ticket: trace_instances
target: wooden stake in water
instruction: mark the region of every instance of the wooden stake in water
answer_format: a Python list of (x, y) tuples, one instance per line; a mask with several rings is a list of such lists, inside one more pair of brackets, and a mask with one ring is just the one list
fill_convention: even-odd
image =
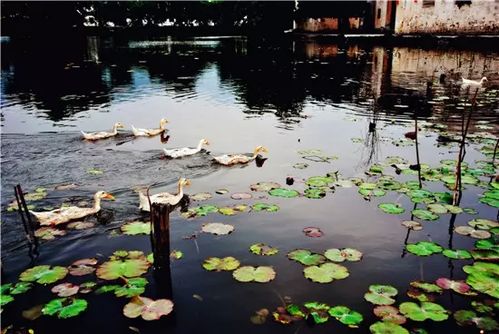
[(169, 220), (170, 206), (169, 204), (152, 203), (150, 208), (151, 216), (151, 242), (154, 259), (154, 269), (169, 268), (170, 264), (170, 224)]

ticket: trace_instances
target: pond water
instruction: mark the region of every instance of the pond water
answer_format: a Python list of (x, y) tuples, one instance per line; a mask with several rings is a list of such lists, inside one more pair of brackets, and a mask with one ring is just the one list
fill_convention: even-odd
[[(405, 250), (405, 244), (428, 240), (453, 249), (473, 249), (476, 239), (451, 232), (454, 226), (463, 226), (475, 218), (497, 220), (497, 208), (479, 201), (497, 170), (482, 172), (486, 165), (477, 161), (491, 161), (499, 124), (499, 54), (485, 51), (396, 47), (287, 40), (278, 45), (259, 45), (242, 38), (215, 38), (128, 40), (90, 36), (63, 41), (22, 41), (14, 39), (2, 43), (1, 120), (2, 161), (1, 176), (2, 283), (17, 282), (20, 273), (31, 266), (43, 264), (68, 266), (77, 259), (95, 257), (102, 263), (118, 249), (152, 252), (149, 235), (123, 236), (119, 227), (129, 221), (149, 219), (139, 211), (137, 189), (152, 185), (151, 192), (175, 191), (179, 176), (191, 179), (188, 195), (209, 191), (213, 197), (207, 201), (190, 201), (190, 208), (210, 204), (220, 207), (242, 204), (269, 203), (279, 205), (278, 212), (241, 212), (231, 216), (218, 213), (187, 219), (177, 210), (170, 215), (172, 249), (181, 250), (184, 256), (171, 264), (171, 289), (175, 312), (154, 322), (125, 318), (121, 312), (130, 299), (111, 294), (80, 294), (89, 307), (77, 317), (63, 320), (44, 315), (31, 322), (22, 317), (22, 311), (55, 298), (50, 286), (37, 285), (2, 308), (3, 327), (33, 328), (36, 333), (60, 332), (85, 333), (154, 333), (161, 332), (276, 333), (369, 333), (369, 326), (378, 320), (372, 311), (374, 306), (362, 298), (372, 284), (392, 285), (399, 290), (395, 305), (413, 300), (405, 294), (411, 281), (422, 280), (432, 282), (441, 277), (462, 280), (468, 276), (461, 268), (474, 260), (452, 260), (440, 254), (419, 257)], [(476, 210), (453, 215), (441, 213), (436, 221), (422, 221), (423, 231), (408, 231), (400, 222), (411, 219), (411, 209), (426, 207), (399, 191), (386, 191), (385, 196), (363, 198), (358, 186), (329, 188), (323, 198), (285, 198), (250, 190), (250, 185), (269, 180), (304, 194), (307, 178), (332, 173), (344, 181), (353, 177), (376, 183), (380, 175), (365, 175), (372, 165), (382, 165), (384, 174), (403, 182), (419, 179), (403, 162), (416, 165), (416, 145), (403, 135), (414, 130), (414, 118), (419, 120), (419, 159), (437, 172), (442, 160), (457, 158), (463, 117), (468, 115), (474, 90), (464, 88), (448, 80), (440, 81), (440, 73), (452, 78), (452, 71), (471, 79), (490, 78), (486, 86), (478, 91), (470, 125), (465, 159), (479, 184), (466, 184), (459, 206)], [(72, 230), (53, 240), (41, 241), (39, 257), (31, 261), (19, 215), (7, 210), (14, 197), (13, 187), (18, 183), (30, 194), (38, 187), (46, 188), (47, 197), (30, 203), (38, 210), (67, 203), (91, 206), (93, 193), (102, 189), (115, 195), (116, 201), (103, 201), (101, 214), (86, 220), (97, 223), (92, 229)], [(332, 305), (344, 305), (362, 314), (365, 320), (354, 330), (334, 319), (315, 327), (302, 320), (285, 326), (268, 317), (263, 325), (254, 325), (249, 318), (264, 307), (272, 311), (289, 299), (297, 305), (314, 300)], [(330, 248), (356, 248), (363, 253), (362, 261), (340, 263), (349, 270), (349, 277), (322, 285), (303, 277), (304, 266), (286, 257), (294, 249), (308, 249), (319, 254)], [(210, 140), (210, 154), (250, 152), (260, 144), (269, 149), (264, 164), (229, 167), (217, 166), (206, 153), (175, 160), (164, 159), (162, 149), (196, 145), (202, 137)], [(277, 277), (269, 283), (240, 283), (228, 272), (210, 272), (201, 267), (205, 258), (233, 256), (243, 265), (272, 266)], [(475, 326), (459, 327), (451, 315), (447, 321), (406, 322), (406, 329), (423, 328), (430, 333), (459, 333), (478, 332)], [(448, 310), (471, 309), (470, 301), (492, 299), (486, 294), (470, 297), (446, 291), (435, 300)], [(150, 281), (143, 295), (154, 299), (167, 297), (168, 279), (149, 270), (145, 277)], [(133, 138), (130, 127), (157, 127), (161, 118), (168, 118), (168, 138)], [(118, 120), (126, 125), (116, 138), (92, 142), (82, 141), (80, 131), (108, 130)], [(235, 226), (233, 234), (217, 236), (200, 232), (203, 223), (219, 222)], [(433, 180), (423, 167), (423, 189), (452, 193), (436, 176)], [(280, 249), (274, 256), (257, 256), (249, 251), (250, 245), (261, 242)], [(406, 211), (401, 214), (386, 214), (377, 207), (380, 203), (399, 203)], [(301, 232), (308, 226), (319, 227), (325, 235), (314, 239)], [(96, 279), (93, 274), (80, 277), (68, 276), (60, 282), (80, 283)], [(231, 193), (250, 192), (252, 199), (233, 200)], [(76, 183), (74, 189), (54, 190), (59, 184)], [(286, 177), (294, 178), (294, 185), (286, 186)], [(215, 194), (221, 188), (229, 190), (228, 194)], [(313, 148), (322, 152), (298, 153)], [(398, 175), (393, 163), (404, 169)], [(330, 157), (321, 159), (306, 154)]]

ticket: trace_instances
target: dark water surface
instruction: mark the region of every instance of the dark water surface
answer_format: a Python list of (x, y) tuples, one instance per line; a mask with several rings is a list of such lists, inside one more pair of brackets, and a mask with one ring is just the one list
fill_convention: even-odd
[[(87, 311), (72, 320), (58, 320), (45, 315), (32, 322), (22, 319), (21, 311), (54, 298), (49, 288), (39, 285), (3, 308), (1, 324), (31, 327), (38, 333), (133, 333), (129, 326), (138, 328), (141, 333), (255, 333), (326, 333), (369, 332), (369, 325), (377, 321), (363, 295), (371, 284), (391, 284), (399, 290), (397, 304), (411, 299), (404, 293), (412, 280), (433, 281), (439, 277), (467, 278), (461, 268), (471, 260), (450, 260), (440, 255), (421, 257), (403, 253), (407, 231), (399, 222), (409, 219), (414, 204), (404, 195), (394, 192), (366, 202), (356, 188), (339, 188), (320, 199), (274, 197), (254, 191), (252, 200), (239, 201), (229, 198), (233, 192), (250, 192), (249, 185), (261, 181), (275, 181), (284, 185), (287, 175), (296, 178), (292, 188), (302, 192), (307, 186), (300, 180), (338, 170), (342, 178), (364, 177), (370, 165), (398, 155), (415, 164), (415, 146), (394, 145), (414, 128), (413, 118), (417, 115), (421, 129), (419, 150), (422, 162), (436, 168), (442, 159), (455, 159), (459, 150), (457, 144), (436, 145), (443, 128), (451, 135), (459, 133), (463, 114), (473, 92), (439, 81), (440, 74), (452, 70), (475, 80), (487, 75), (489, 82), (479, 93), (470, 132), (476, 138), (467, 148), (466, 160), (470, 165), (487, 158), (479, 151), (485, 137), (493, 143), (498, 131), (499, 55), (484, 51), (352, 45), (337, 45), (324, 42), (290, 41), (277, 46), (254, 45), (242, 38), (161, 39), (133, 41), (87, 37), (82, 40), (29, 42), (14, 40), (2, 44), (1, 119), (2, 139), (2, 282), (16, 282), (21, 271), (38, 264), (70, 265), (76, 259), (97, 256), (102, 262), (116, 249), (151, 251), (149, 236), (128, 236), (117, 233), (124, 222), (148, 218), (139, 212), (135, 188), (155, 184), (151, 192), (174, 191), (179, 176), (192, 179), (187, 193), (210, 192), (214, 197), (206, 202), (191, 202), (191, 207), (208, 203), (220, 206), (265, 202), (280, 205), (278, 213), (252, 212), (226, 216), (217, 213), (187, 221), (177, 211), (171, 214), (171, 248), (183, 251), (185, 256), (171, 266), (174, 314), (153, 323), (123, 317), (122, 308), (129, 300), (109, 294), (82, 296), (90, 302)], [(39, 257), (31, 264), (18, 214), (5, 210), (14, 197), (13, 186), (19, 182), (27, 192), (39, 187), (48, 188), (48, 198), (33, 203), (37, 209), (70, 201), (90, 205), (93, 193), (101, 189), (115, 194), (116, 202), (103, 201), (103, 219), (99, 219), (95, 228), (81, 231), (69, 230), (66, 235), (41, 244)], [(285, 327), (268, 319), (264, 325), (256, 326), (248, 320), (258, 308), (275, 309), (287, 295), (296, 303), (316, 300), (333, 305), (345, 305), (363, 314), (364, 321), (359, 329), (350, 329), (335, 320), (313, 327), (302, 322)], [(314, 283), (303, 278), (303, 266), (286, 258), (287, 252), (302, 247), (316, 252), (344, 247), (357, 248), (365, 254), (361, 262), (342, 263), (350, 270), (350, 277), (327, 284)], [(193, 146), (202, 138), (209, 139), (211, 154), (250, 152), (257, 144), (269, 148), (268, 160), (259, 168), (255, 165), (228, 168), (214, 165), (206, 153), (178, 160), (163, 160), (162, 148)], [(244, 265), (272, 265), (277, 278), (268, 284), (238, 283), (229, 272), (207, 272), (201, 266), (205, 258), (235, 256)], [(449, 213), (434, 222), (423, 222), (424, 230), (410, 233), (408, 242), (430, 240), (447, 247), (471, 249), (475, 240), (458, 234), (449, 236)], [(473, 218), (496, 219), (497, 209), (477, 202), (484, 189), (467, 185), (460, 207), (476, 208), (478, 215), (458, 214), (454, 225), (464, 225)], [(473, 327), (457, 327), (452, 317), (447, 322), (406, 323), (405, 328), (423, 327), (431, 333), (454, 333), (477, 332)], [(111, 128), (119, 120), (127, 128), (116, 138), (91, 143), (80, 140), (79, 130), (91, 131)], [(158, 137), (133, 139), (129, 127), (156, 127), (163, 116), (169, 120), (167, 144)], [(235, 225), (235, 231), (226, 237), (200, 233), (196, 240), (184, 240), (210, 221)], [(470, 298), (446, 292), (436, 300), (449, 310), (469, 309)], [(162, 298), (165, 281), (149, 271), (145, 297)], [(339, 159), (326, 162), (305, 161), (297, 152), (306, 149), (319, 149)], [(280, 249), (276, 256), (262, 257), (248, 252), (249, 246), (260, 241)], [(403, 215), (388, 215), (376, 208), (379, 203), (397, 201), (407, 209)], [(306, 226), (318, 226), (326, 234), (320, 238), (309, 238), (301, 232)], [(417, 175), (396, 175), (390, 166), (384, 172), (402, 181), (417, 180)], [(449, 191), (439, 182), (424, 182), (426, 188), (435, 191)], [(55, 185), (75, 182), (79, 187), (71, 190), (54, 190)], [(66, 278), (75, 284), (95, 278), (91, 276)], [(103, 171), (102, 176), (87, 173), (93, 167)], [(229, 194), (215, 195), (218, 188), (228, 188)], [(308, 169), (292, 168), (297, 163), (308, 163)], [(369, 123), (376, 124), (376, 132), (369, 132)]]

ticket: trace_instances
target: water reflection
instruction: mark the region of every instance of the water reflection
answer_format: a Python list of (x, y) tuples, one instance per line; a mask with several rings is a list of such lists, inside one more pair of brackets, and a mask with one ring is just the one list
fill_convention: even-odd
[[(350, 108), (361, 113), (372, 113), (370, 106), (374, 98), (379, 113), (388, 117), (410, 117), (416, 110), (420, 118), (436, 115), (446, 122), (455, 110), (463, 109), (463, 90), (457, 85), (441, 80), (442, 75), (476, 78), (485, 76), (489, 78), (489, 93), (480, 96), (478, 112), (489, 118), (493, 117), (498, 105), (496, 92), (490, 90), (498, 84), (499, 59), (495, 53), (471, 51), (445, 50), (426, 50), (403, 47), (389, 48), (365, 45), (342, 45), (313, 41), (290, 41), (272, 47), (255, 45), (242, 38), (211, 40), (174, 40), (170, 37), (153, 41), (131, 41), (93, 36), (88, 36), (72, 41), (13, 41), (2, 44), (2, 106), (7, 112), (30, 113), (35, 117), (47, 119), (62, 125), (87, 111), (104, 111), (123, 102), (134, 101), (143, 96), (164, 96), (173, 101), (197, 100), (208, 105), (237, 105), (242, 112), (256, 115), (273, 112), (284, 128), (291, 128), (304, 117), (304, 106), (308, 103), (323, 105), (331, 104)], [(2, 121), (6, 133), (20, 130)]]

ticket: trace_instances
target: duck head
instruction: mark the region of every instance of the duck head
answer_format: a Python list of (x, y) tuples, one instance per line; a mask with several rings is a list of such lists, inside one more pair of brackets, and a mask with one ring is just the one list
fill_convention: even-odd
[(168, 122), (168, 120), (164, 118), (163, 117), (160, 121), (160, 128), (163, 129), (164, 129), (164, 128)]
[(483, 76), (485, 77), (481, 77), (483, 78), (480, 80), (480, 82), (482, 85), (483, 83), (488, 81), (487, 77)]
[(115, 197), (111, 194), (104, 191), (98, 191), (95, 195), (94, 197), (97, 198), (102, 199), (115, 200)]
[(114, 124), (114, 128), (116, 129), (120, 128), (124, 128), (124, 124), (120, 122), (118, 122)]
[(179, 186), (185, 187), (183, 186), (189, 186), (191, 183), (192, 182), (188, 179), (184, 178), (180, 178), (179, 181)]
[(257, 146), (254, 150), (254, 154), (256, 155), (261, 152), (264, 153), (268, 153), (268, 149), (263, 146)]

